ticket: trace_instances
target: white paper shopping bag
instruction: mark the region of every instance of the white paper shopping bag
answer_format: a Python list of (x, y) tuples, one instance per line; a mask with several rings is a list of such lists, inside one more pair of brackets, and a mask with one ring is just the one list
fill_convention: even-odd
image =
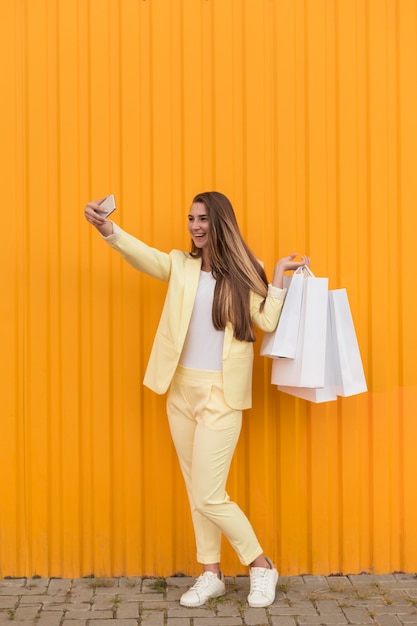
[(335, 368), (335, 362), (333, 350), (333, 343), (331, 334), (330, 315), (329, 305), (328, 307), (327, 316), (326, 338), (325, 361), (325, 366), (324, 387), (315, 388), (301, 387), (297, 387), (278, 385), (278, 390), (293, 396), (300, 398), (316, 403), (320, 403), (329, 401), (333, 401), (337, 399), (336, 379)]
[(304, 280), (303, 287), (302, 309), (298, 341), (295, 359), (274, 359), (272, 363), (272, 375), (271, 380), (272, 384), (296, 387), (324, 387), (325, 381), (325, 362), (328, 292), (328, 278), (318, 278), (312, 274)]
[(337, 394), (341, 396), (350, 396), (368, 391), (360, 353), (353, 321), (347, 295), (346, 289), (338, 289), (329, 291), (329, 304), (331, 331), (335, 364), (335, 368), (337, 389)]
[(275, 331), (270, 333), (265, 333), (262, 342), (260, 351), (260, 355), (274, 358), (278, 357), (295, 358), (296, 353), (301, 315), (303, 288), (305, 277), (303, 272), (297, 270), (292, 276), (284, 275), (284, 287), (287, 287), (287, 292), (278, 325)]

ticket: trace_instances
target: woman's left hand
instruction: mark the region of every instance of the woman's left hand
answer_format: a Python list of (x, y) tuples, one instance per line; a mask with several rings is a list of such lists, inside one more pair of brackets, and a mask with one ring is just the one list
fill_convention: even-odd
[(280, 288), (283, 288), (283, 277), (285, 271), (293, 271), (301, 267), (310, 267), (310, 257), (304, 256), (306, 255), (301, 255), (301, 261), (293, 261), (298, 255), (296, 252), (286, 257), (280, 259), (275, 266), (273, 279), (272, 284)]

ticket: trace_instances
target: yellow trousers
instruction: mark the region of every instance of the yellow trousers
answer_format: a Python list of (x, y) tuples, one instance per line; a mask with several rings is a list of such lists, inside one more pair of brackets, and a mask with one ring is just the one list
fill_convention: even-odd
[(242, 564), (248, 565), (263, 552), (252, 527), (248, 519), (235, 502), (231, 501), (226, 491), (226, 483), (234, 451), (240, 434), (242, 419), (242, 412), (226, 406), (223, 393), (221, 372), (201, 371), (178, 366), (167, 397), (167, 411), (171, 433), (178, 456), (189, 498), (197, 546), (197, 561), (204, 564), (220, 563), (221, 533), (225, 535), (236, 552)]

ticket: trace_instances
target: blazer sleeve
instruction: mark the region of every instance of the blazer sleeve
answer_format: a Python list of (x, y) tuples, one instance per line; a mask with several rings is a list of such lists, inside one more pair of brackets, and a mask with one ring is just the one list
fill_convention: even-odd
[(282, 310), (286, 293), (286, 289), (280, 289), (269, 284), (268, 289), (268, 294), (265, 298), (255, 292), (251, 292), (251, 300), (250, 302), (251, 316), (253, 323), (265, 332), (272, 332), (276, 329)]
[(136, 269), (161, 280), (168, 281), (171, 273), (171, 256), (167, 253), (158, 250), (147, 245), (138, 239), (127, 233), (118, 226), (114, 224), (114, 230), (113, 234), (103, 238), (112, 248), (119, 252), (126, 261)]

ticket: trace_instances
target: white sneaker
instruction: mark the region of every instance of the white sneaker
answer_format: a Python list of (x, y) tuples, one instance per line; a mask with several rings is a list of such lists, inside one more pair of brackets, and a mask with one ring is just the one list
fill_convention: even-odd
[(267, 562), (270, 564), (270, 568), (254, 567), (250, 568), (250, 592), (248, 596), (249, 607), (260, 608), (268, 606), (275, 600), (276, 587), (278, 580), (278, 573), (270, 559), (266, 558)]
[(198, 577), (194, 585), (180, 597), (180, 605), (188, 607), (197, 607), (202, 605), (210, 598), (218, 597), (225, 594), (225, 584), (223, 578), (221, 580), (214, 572), (206, 571)]

